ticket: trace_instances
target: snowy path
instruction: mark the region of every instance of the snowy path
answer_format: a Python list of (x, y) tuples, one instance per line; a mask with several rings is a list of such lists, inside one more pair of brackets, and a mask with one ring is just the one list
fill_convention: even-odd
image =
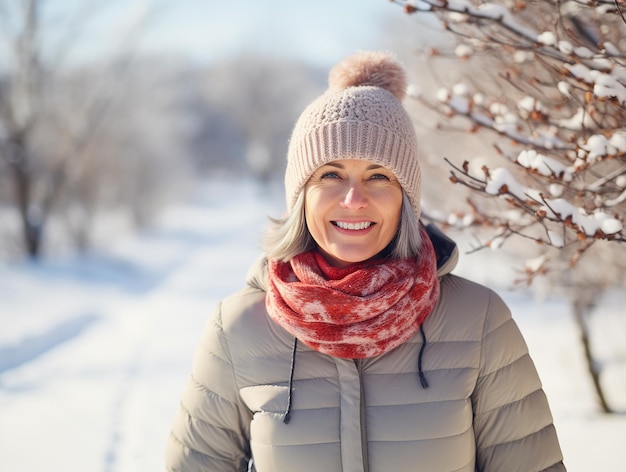
[(248, 265), (258, 254), (258, 233), (253, 229), (266, 223), (266, 214), (272, 210), (267, 196), (252, 187), (228, 202), (221, 195), (228, 194), (228, 183), (207, 190), (196, 205), (177, 209), (164, 217), (159, 231), (115, 247), (113, 253), (98, 259), (57, 262), (35, 267), (0, 268), (0, 278), (10, 281), (0, 292), (0, 322), (5, 329), (0, 330), (0, 470), (25, 471), (45, 470), (116, 472), (162, 470), (164, 443), (187, 375), (198, 334), (217, 300), (242, 284)]
[[(195, 204), (167, 212), (158, 230), (116, 245), (105, 256), (51, 262), (37, 266), (0, 267), (0, 414), (0, 471), (29, 472), (44, 470), (71, 472), (138, 472), (162, 469), (164, 444), (190, 364), (198, 334), (217, 300), (241, 286), (248, 267), (258, 254), (258, 228), (265, 224), (267, 214), (277, 215), (283, 201), (247, 185), (233, 191), (232, 184), (225, 182), (208, 188)], [(553, 302), (538, 306), (519, 294), (504, 294), (526, 336), (551, 400), (570, 471), (626, 471), (622, 442), (626, 434), (626, 417), (604, 418), (593, 413), (593, 402), (576, 343), (576, 335), (562, 304)], [(469, 265), (459, 268), (470, 272)]]

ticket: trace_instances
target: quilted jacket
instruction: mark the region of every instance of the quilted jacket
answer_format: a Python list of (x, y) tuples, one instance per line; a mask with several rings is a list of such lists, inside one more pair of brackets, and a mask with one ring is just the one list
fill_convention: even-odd
[(221, 472), (240, 471), (273, 472), (401, 472), (405, 471), (460, 472), (509, 472), (564, 471), (562, 456), (546, 397), (522, 336), (505, 303), (491, 290), (450, 273), (458, 258), (455, 245), (440, 233), (430, 230), (438, 256), (441, 293), (437, 306), (417, 334), (406, 343), (380, 356), (358, 360), (341, 359), (322, 354), (298, 342), (268, 317), (265, 307), (265, 268), (262, 262), (253, 271), (247, 287), (220, 302), (204, 329), (168, 442), (166, 456), (168, 472)]

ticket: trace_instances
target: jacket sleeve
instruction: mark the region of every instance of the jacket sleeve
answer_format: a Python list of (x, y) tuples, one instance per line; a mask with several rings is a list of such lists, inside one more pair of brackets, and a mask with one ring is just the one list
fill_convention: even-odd
[(191, 375), (185, 387), (181, 402), (171, 430), (166, 449), (166, 470), (170, 472), (234, 472), (247, 471), (250, 454), (249, 449), (249, 431), (251, 414), (240, 399), (226, 337), (222, 328), (221, 303), (216, 309), (204, 329), (194, 357)]
[(472, 397), (477, 448), (477, 465), (480, 472), (496, 472), (565, 471), (561, 452), (548, 403), (535, 367), (521, 333), (505, 303), (494, 293), (490, 291), (490, 300), (483, 333), (480, 369), (476, 387)]

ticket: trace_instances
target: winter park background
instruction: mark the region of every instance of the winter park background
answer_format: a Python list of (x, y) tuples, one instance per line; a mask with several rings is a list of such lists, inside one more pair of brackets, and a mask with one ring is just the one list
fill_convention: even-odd
[[(5, 108), (0, 107), (0, 295), (0, 472), (62, 471), (67, 472), (143, 472), (163, 469), (165, 444), (202, 327), (220, 299), (243, 286), (247, 270), (260, 253), (260, 238), (270, 216), (279, 217), (284, 211), (282, 179), (286, 143), (292, 124), (303, 106), (323, 90), (329, 66), (358, 49), (391, 49), (411, 65), (410, 75), (433, 94), (445, 79), (452, 85), (458, 61), (442, 74), (428, 74), (428, 66), (416, 60), (415, 49), (426, 50), (443, 41), (439, 30), (404, 15), (387, 0), (354, 0), (307, 2), (283, 0), (224, 2), (197, 0), (134, 0), (41, 2), (37, 0), (0, 0), (0, 26), (10, 33), (0, 39), (0, 75), (20, 78), (30, 73), (29, 62), (11, 61), (11, 37), (18, 53), (41, 54), (42, 71), (63, 71), (57, 76), (42, 74), (43, 108), (32, 107), (18, 86), (9, 102), (23, 122), (42, 114), (31, 146), (44, 158), (23, 175), (32, 178), (33, 200), (28, 216), (36, 229), (45, 205), (35, 200), (49, 189), (60, 194), (48, 218), (40, 254), (29, 259), (22, 249), (19, 214), (12, 200), (11, 160), (4, 161), (7, 137)], [(474, 232), (450, 232), (460, 247), (460, 263), (453, 272), (494, 288), (508, 304), (526, 339), (550, 401), (567, 468), (572, 472), (626, 472), (626, 322), (623, 290), (608, 291), (592, 315), (595, 361), (603, 367), (602, 383), (615, 414), (600, 414), (569, 300), (539, 277), (530, 289), (515, 287), (526, 246), (510, 252), (485, 249), (471, 253)], [(419, 108), (412, 110), (420, 127), (425, 210), (451, 209), (464, 198), (451, 183), (442, 155), (465, 157), (481, 144), (481, 137), (438, 132), (434, 116)], [(27, 34), (21, 30), (20, 8), (41, 16), (41, 30)], [(66, 47), (72, 54), (53, 56)]]
[[(151, 231), (113, 241), (109, 248), (87, 256), (60, 258), (37, 264), (1, 265), (0, 358), (0, 470), (27, 472), (39, 470), (132, 472), (162, 469), (164, 444), (190, 365), (193, 350), (201, 329), (217, 300), (242, 286), (247, 268), (258, 255), (258, 229), (266, 226), (266, 214), (279, 215), (283, 205), (280, 185), (269, 189), (247, 181), (207, 181), (187, 204), (169, 208)], [(457, 272), (495, 287), (509, 304), (527, 340), (550, 401), (569, 471), (579, 472), (624, 470), (625, 415), (599, 415), (583, 363), (577, 336), (567, 304), (558, 299), (534, 300), (529, 294), (505, 290), (510, 274), (502, 260), (463, 255)], [(623, 381), (610, 387), (614, 395), (623, 395), (626, 386)], [(618, 337), (624, 332), (623, 319), (608, 332)], [(614, 309), (618, 312), (623, 300), (616, 296)]]

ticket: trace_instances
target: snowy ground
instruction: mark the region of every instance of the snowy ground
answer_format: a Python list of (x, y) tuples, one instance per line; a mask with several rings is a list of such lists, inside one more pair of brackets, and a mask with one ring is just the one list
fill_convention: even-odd
[[(0, 265), (0, 471), (31, 472), (42, 470), (73, 472), (138, 472), (162, 470), (164, 444), (189, 369), (192, 353), (202, 326), (217, 300), (241, 286), (248, 267), (258, 254), (259, 229), (266, 224), (266, 215), (279, 216), (282, 198), (250, 185), (223, 182), (207, 186), (192, 203), (167, 211), (156, 229), (138, 237), (120, 239), (94, 256), (52, 260), (37, 264)], [(592, 390), (585, 373), (576, 333), (564, 301), (554, 300), (538, 302), (523, 293), (500, 290), (525, 335), (549, 396), (569, 471), (626, 471), (626, 415), (604, 416), (596, 413)], [(457, 273), (494, 286), (505, 277), (496, 259), (473, 255), (463, 257)], [(626, 378), (611, 383), (614, 399), (626, 399)], [(613, 332), (616, 342), (624, 343), (624, 321), (617, 321)]]

